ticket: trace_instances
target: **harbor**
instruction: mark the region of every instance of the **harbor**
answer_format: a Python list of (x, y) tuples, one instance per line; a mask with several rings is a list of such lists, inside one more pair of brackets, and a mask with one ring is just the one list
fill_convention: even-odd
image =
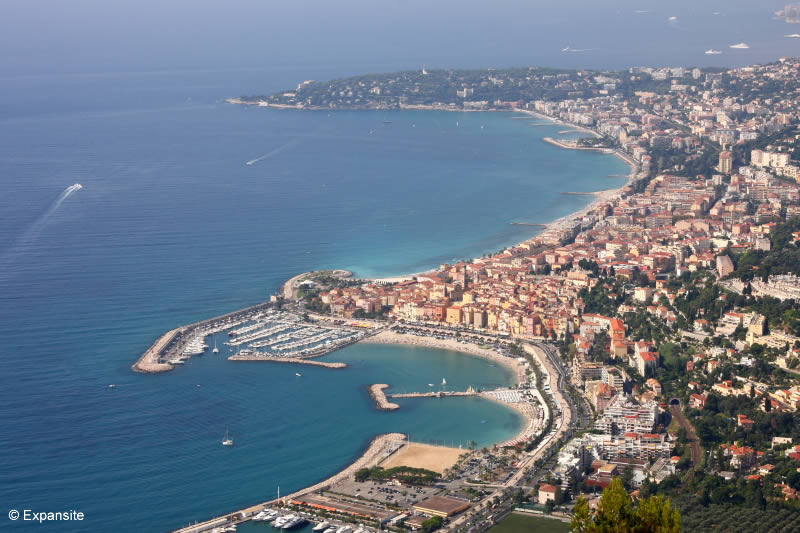
[(330, 368), (345, 368), (343, 363), (309, 361), (308, 359), (323, 355), (364, 339), (374, 332), (370, 329), (344, 325), (320, 325), (306, 320), (298, 314), (275, 309), (272, 303), (264, 303), (171, 330), (160, 337), (139, 359), (132, 367), (137, 372), (155, 373), (168, 371), (183, 364), (192, 357), (210, 353), (217, 355), (223, 352), (228, 359), (234, 361), (265, 361), (308, 364)]

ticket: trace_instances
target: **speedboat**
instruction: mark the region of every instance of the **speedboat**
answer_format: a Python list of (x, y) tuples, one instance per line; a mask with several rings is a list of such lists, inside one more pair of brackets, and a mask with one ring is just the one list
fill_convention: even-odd
[(312, 532), (313, 531), (317, 532), (327, 530), (330, 524), (330, 523), (326, 521), (323, 521), (312, 528)]

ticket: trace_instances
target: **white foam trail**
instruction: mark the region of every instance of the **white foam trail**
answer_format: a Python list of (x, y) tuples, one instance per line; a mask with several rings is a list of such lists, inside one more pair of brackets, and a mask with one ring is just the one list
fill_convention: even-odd
[(299, 144), (299, 139), (293, 139), (288, 142), (269, 152), (257, 158), (247, 161), (245, 165), (254, 165), (254, 164), (274, 156), (282, 152)]
[(4, 270), (13, 263), (14, 260), (25, 252), (27, 247), (38, 237), (48, 220), (52, 215), (70, 195), (83, 188), (82, 184), (76, 183), (66, 188), (46, 211), (35, 221), (30, 226), (10, 248), (0, 256), (0, 267)]
[(66, 188), (61, 194), (54, 204), (48, 211), (45, 215), (46, 216), (57, 209), (65, 199), (75, 192), (83, 188), (82, 184), (76, 183)]

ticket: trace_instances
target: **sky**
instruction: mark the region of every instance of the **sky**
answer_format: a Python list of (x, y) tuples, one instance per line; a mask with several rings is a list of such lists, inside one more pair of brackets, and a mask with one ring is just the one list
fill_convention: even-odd
[[(800, 39), (784, 39), (783, 34), (800, 32), (800, 26), (773, 20), (773, 12), (782, 7), (786, 0), (526, 0), (338, 0), (225, 0), (2, 0), (0, 8), (0, 74), (178, 69), (261, 67), (265, 65), (308, 67), (339, 64), (371, 70), (418, 66), (465, 67), (526, 65), (617, 67), (662, 62), (734, 64), (777, 59), (776, 55), (800, 54)], [(752, 49), (735, 54), (726, 47), (744, 40)], [(703, 56), (704, 49), (724, 48), (725, 53), (716, 57)], [(560, 52), (567, 46), (582, 52)]]

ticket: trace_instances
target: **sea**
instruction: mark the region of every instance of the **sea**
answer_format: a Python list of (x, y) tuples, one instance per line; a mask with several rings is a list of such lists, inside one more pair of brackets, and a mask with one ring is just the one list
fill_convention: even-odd
[[(494, 252), (532, 236), (537, 229), (512, 222), (544, 223), (582, 208), (592, 197), (561, 194), (617, 188), (630, 169), (620, 159), (606, 154), (563, 150), (542, 142), (542, 136), (574, 136), (566, 127), (511, 113), (291, 111), (226, 105), (225, 98), (289, 89), (302, 81), (421, 66), (429, 49), (435, 66), (492, 66), (538, 64), (605, 66), (613, 51), (561, 53), (561, 46), (591, 49), (577, 37), (606, 38), (605, 29), (586, 30), (588, 20), (548, 17), (573, 33), (515, 55), (501, 37), (528, 36), (522, 20), (488, 14), (489, 37), (441, 49), (429, 42), (436, 33), (422, 31), (406, 51), (375, 37), (372, 48), (346, 38), (330, 46), (284, 17), (283, 25), (299, 30), (282, 56), (269, 47), (236, 55), (222, 36), (211, 44), (196, 36), (205, 60), (191, 59), (180, 38), (157, 54), (138, 53), (126, 40), (144, 21), (135, 9), (108, 20), (108, 29), (69, 34), (85, 46), (60, 46), (59, 35), (82, 24), (92, 27), (102, 8), (77, 21), (82, 8), (52, 3), (54, 26), (45, 47), (27, 46), (0, 59), (0, 499), (9, 510), (82, 511), (85, 522), (49, 524), (51, 531), (165, 531), (275, 497), (331, 476), (357, 458), (376, 434), (399, 430), (417, 441), (465, 447), (470, 440), (484, 447), (513, 437), (522, 423), (513, 410), (478, 398), (404, 399), (396, 412), (377, 412), (365, 389), (372, 382), (390, 383), (394, 391), (426, 390), (446, 377), (449, 388), (494, 387), (512, 383), (509, 371), (486, 360), (449, 351), (401, 346), (357, 344), (324, 357), (350, 365), (344, 370), (226, 361), (223, 354), (196, 356), (183, 367), (161, 375), (134, 374), (129, 366), (167, 329), (266, 300), (290, 276), (313, 269), (344, 268), (360, 276), (400, 275)], [(693, 39), (675, 39), (674, 65), (706, 61), (704, 47), (747, 38), (714, 32), (715, 44), (699, 43), (697, 21), (719, 18), (686, 2), (677, 19), (668, 21), (660, 4), (625, 3), (626, 17), (666, 26), (659, 39), (692, 31)], [(786, 44), (774, 34), (776, 21), (751, 24), (751, 51), (726, 51), (720, 62), (739, 52), (742, 64)], [(12, 2), (24, 17), (14, 26), (3, 16), (3, 45), (18, 31), (46, 23), (21, 2)], [(206, 5), (177, 13), (157, 5), (164, 20), (192, 20), (207, 11)], [(647, 63), (644, 47), (620, 47), (621, 63)], [(238, 17), (245, 30), (221, 32), (235, 40), (254, 35), (254, 20)], [(174, 29), (166, 25), (140, 44), (147, 52)], [(212, 26), (175, 24), (174, 34), (184, 37)], [(226, 430), (236, 442), (230, 449), (219, 445)], [(476, 23), (459, 10), (455, 25)], [(229, 11), (214, 14), (224, 26), (234, 15)], [(661, 45), (650, 58), (654, 64), (667, 53)], [(12, 526), (23, 531), (37, 526), (18, 520)], [(542, 19), (529, 19), (541, 32)]]

